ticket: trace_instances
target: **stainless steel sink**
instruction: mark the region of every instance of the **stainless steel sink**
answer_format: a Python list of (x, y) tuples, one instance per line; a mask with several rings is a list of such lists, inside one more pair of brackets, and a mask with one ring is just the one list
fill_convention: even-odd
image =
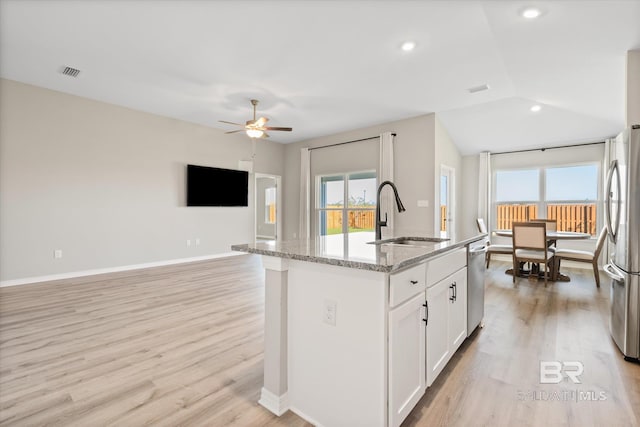
[(400, 246), (425, 247), (431, 247), (443, 242), (450, 240), (443, 238), (419, 237), (398, 237), (396, 238), (386, 239), (369, 242), (369, 244), (381, 245)]

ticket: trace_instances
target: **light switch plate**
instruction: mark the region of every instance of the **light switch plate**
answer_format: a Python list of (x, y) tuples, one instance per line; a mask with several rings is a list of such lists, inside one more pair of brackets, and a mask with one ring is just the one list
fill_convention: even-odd
[(429, 207), (429, 201), (427, 200), (418, 200), (417, 202), (417, 206), (420, 207)]

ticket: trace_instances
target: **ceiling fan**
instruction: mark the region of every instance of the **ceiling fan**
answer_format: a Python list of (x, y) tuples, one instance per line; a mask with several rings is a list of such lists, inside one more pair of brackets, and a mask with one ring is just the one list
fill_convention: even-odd
[(245, 125), (237, 123), (221, 120), (219, 122), (243, 127), (241, 129), (225, 132), (227, 134), (235, 133), (244, 131), (251, 139), (270, 137), (265, 131), (292, 131), (292, 127), (273, 127), (265, 126), (268, 119), (264, 117), (256, 118), (256, 107), (259, 101), (252, 98), (251, 103), (253, 106), (253, 119), (246, 121)]

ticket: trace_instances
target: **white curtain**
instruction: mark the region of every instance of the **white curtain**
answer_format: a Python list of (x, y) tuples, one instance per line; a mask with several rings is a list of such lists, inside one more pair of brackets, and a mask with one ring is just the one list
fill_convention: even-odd
[(299, 218), (299, 239), (310, 238), (310, 152), (309, 148), (301, 148), (300, 175), (300, 201)]
[[(394, 177), (393, 166), (394, 161), (393, 152), (393, 145), (394, 137), (391, 132), (385, 132), (380, 135), (379, 178), (378, 184), (388, 180), (392, 182)], [(387, 213), (388, 219), (386, 230), (383, 227), (383, 234), (389, 236), (393, 236), (395, 204), (393, 194), (391, 188), (386, 188), (381, 192), (380, 209), (382, 219), (384, 219), (384, 214)]]
[(490, 212), (491, 200), (491, 175), (490, 152), (483, 152), (479, 154), (478, 181), (478, 205), (477, 218), (483, 218), (488, 229), (495, 228), (491, 224)]

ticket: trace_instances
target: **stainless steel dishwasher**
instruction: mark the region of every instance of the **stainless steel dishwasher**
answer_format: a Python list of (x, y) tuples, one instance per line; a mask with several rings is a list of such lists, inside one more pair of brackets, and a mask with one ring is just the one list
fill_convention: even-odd
[(474, 242), (468, 245), (467, 250), (467, 336), (471, 335), (477, 326), (481, 324), (484, 316), (484, 294), (485, 290), (484, 286), (485, 272), (485, 257), (487, 250), (488, 242), (487, 238)]

